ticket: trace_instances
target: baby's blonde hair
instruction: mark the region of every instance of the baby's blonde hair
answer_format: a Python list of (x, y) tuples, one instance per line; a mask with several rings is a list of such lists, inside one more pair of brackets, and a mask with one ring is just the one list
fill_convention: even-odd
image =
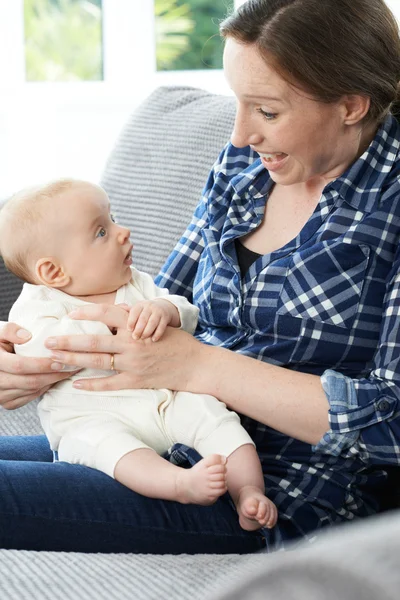
[(44, 185), (24, 189), (18, 192), (5, 202), (0, 211), (0, 253), (7, 269), (24, 281), (31, 283), (36, 283), (31, 263), (32, 259), (32, 253), (36, 240), (40, 240), (45, 233), (42, 224), (42, 219), (47, 213), (48, 203), (62, 193), (81, 183), (77, 180), (66, 178), (50, 182)]

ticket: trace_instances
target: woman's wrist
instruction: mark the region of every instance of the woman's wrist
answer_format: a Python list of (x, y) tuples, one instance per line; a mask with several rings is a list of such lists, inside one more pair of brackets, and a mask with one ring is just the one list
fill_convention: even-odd
[(229, 385), (226, 383), (232, 378), (230, 371), (232, 367), (231, 360), (235, 361), (236, 355), (233, 351), (219, 347), (208, 345), (196, 340), (191, 349), (185, 366), (187, 367), (188, 379), (186, 383), (188, 391), (212, 395), (223, 401), (228, 405), (230, 404), (229, 396), (231, 396)]

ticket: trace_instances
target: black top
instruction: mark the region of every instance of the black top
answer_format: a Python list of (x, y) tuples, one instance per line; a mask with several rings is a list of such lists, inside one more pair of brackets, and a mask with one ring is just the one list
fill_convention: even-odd
[(246, 275), (247, 271), (257, 258), (263, 255), (258, 253), (257, 253), (247, 248), (241, 243), (239, 237), (235, 241), (235, 245), (238, 261), (239, 266), (242, 278)]

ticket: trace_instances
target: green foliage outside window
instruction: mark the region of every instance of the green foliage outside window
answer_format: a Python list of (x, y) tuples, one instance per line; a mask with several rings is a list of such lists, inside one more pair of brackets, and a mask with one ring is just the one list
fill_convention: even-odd
[(26, 61), (26, 81), (58, 81), (99, 80), (103, 79), (102, 50), (102, 0), (24, 0), (25, 57)]
[(156, 53), (158, 70), (170, 70), (222, 68), (222, 42), (218, 33), (218, 27), (219, 23), (233, 7), (233, 0), (155, 0), (156, 20)]

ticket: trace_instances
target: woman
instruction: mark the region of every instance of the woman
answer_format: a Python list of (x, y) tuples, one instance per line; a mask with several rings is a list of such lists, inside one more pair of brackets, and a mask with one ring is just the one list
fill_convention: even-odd
[[(250, 0), (222, 24), (221, 32), (226, 41), (223, 69), (239, 103), (232, 142), (223, 150), (211, 174), (192, 222), (156, 282), (191, 298), (201, 311), (197, 339), (173, 329), (158, 343), (134, 342), (126, 332), (127, 313), (120, 307), (104, 310), (97, 305), (80, 311), (78, 318), (98, 319), (119, 330), (114, 337), (49, 339), (56, 364), (109, 368), (112, 359), (118, 374), (112, 378), (79, 382), (82, 388), (96, 390), (161, 387), (213, 394), (246, 417), (243, 421), (255, 441), (263, 464), (267, 492), (279, 509), (278, 526), (265, 534), (242, 532), (226, 498), (211, 507), (184, 506), (143, 498), (120, 488), (114, 481), (82, 467), (52, 463), (43, 439), (3, 439), (0, 443), (1, 543), (3, 547), (98, 551), (159, 552), (252, 552), (264, 546), (276, 549), (297, 536), (311, 538), (324, 526), (377, 512), (377, 493), (386, 476), (381, 465), (398, 464), (399, 421), (398, 290), (400, 214), (397, 152), (400, 144), (400, 128), (392, 113), (400, 77), (400, 42), (396, 22), (382, 0)], [(61, 377), (48, 374), (49, 362), (20, 361), (5, 351), (0, 355), (2, 403), (8, 409), (24, 404)], [(10, 324), (3, 334), (4, 345), (17, 342), (17, 325)], [(33, 382), (28, 374), (42, 372)]]

